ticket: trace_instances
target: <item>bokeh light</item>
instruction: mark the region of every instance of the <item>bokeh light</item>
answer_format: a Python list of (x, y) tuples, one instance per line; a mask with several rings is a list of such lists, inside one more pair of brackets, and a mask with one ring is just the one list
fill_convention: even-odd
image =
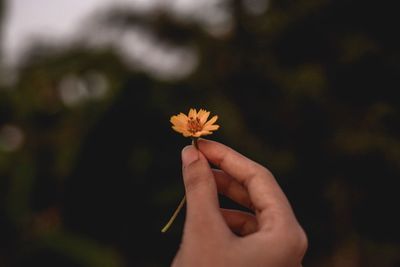
[[(222, 142), (269, 168), (286, 194), (299, 221), (307, 233), (310, 245), (302, 266), (313, 267), (396, 267), (400, 265), (400, 223), (397, 213), (399, 200), (398, 183), (400, 175), (399, 46), (397, 38), (398, 12), (393, 1), (259, 0), (104, 0), (98, 1), (0, 0), (0, 266), (116, 266), (169, 266), (179, 246), (185, 214), (181, 213), (166, 235), (159, 232), (184, 194), (181, 176), (180, 149), (191, 142), (171, 130), (170, 116), (194, 108), (204, 108), (219, 116), (220, 129), (208, 138)], [(238, 207), (222, 195), (220, 199), (222, 207)]]

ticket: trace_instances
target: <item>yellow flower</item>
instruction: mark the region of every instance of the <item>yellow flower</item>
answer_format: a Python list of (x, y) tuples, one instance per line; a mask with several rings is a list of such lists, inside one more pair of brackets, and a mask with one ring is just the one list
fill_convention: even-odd
[(188, 116), (182, 113), (171, 117), (170, 121), (173, 125), (172, 128), (176, 131), (182, 134), (186, 137), (193, 137), (197, 138), (201, 136), (212, 134), (212, 131), (218, 130), (219, 125), (214, 124), (217, 120), (219, 116), (213, 116), (210, 120), (206, 121), (211, 113), (201, 108), (197, 113), (196, 109), (190, 109)]

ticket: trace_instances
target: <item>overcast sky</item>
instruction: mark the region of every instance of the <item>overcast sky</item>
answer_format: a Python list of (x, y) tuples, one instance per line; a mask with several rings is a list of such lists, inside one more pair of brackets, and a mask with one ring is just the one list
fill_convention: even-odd
[[(33, 36), (36, 41), (39, 37), (53, 44), (62, 44), (75, 38), (78, 33), (82, 33), (83, 23), (98, 11), (113, 6), (126, 6), (140, 10), (146, 10), (160, 5), (178, 15), (185, 16), (189, 19), (197, 21), (212, 31), (218, 32), (219, 28), (225, 30), (230, 23), (228, 11), (219, 5), (222, 0), (9, 0), (6, 8), (2, 46), (5, 66), (12, 68), (18, 61), (19, 57), (24, 50), (29, 47)], [(169, 47), (164, 44), (152, 39), (139, 31), (126, 34), (120, 39), (111, 38), (115, 48), (125, 56), (122, 57), (134, 66), (141, 65), (143, 69), (155, 73), (155, 75), (169, 77), (185, 75), (194, 68), (197, 60), (193, 51), (185, 49)], [(101, 36), (107, 36), (105, 31)], [(180, 70), (179, 74), (175, 70)]]
[(4, 55), (6, 62), (15, 59), (15, 55), (17, 54), (29, 44), (30, 37), (35, 36), (41, 36), (53, 40), (58, 40), (61, 38), (68, 38), (80, 29), (80, 24), (84, 19), (99, 9), (103, 9), (108, 6), (125, 5), (138, 9), (149, 9), (156, 5), (162, 4), (178, 13), (184, 14), (195, 13), (202, 16), (209, 14), (209, 19), (221, 19), (221, 13), (218, 9), (218, 3), (222, 0), (118, 0), (8, 0), (6, 7), (6, 15), (4, 23), (3, 42)]
[(53, 39), (58, 39), (72, 35), (79, 29), (79, 25), (85, 17), (91, 14), (97, 9), (114, 4), (123, 4), (140, 8), (147, 8), (157, 2), (156, 0), (8, 0), (6, 7), (6, 15), (4, 23), (3, 42), (4, 53), (6, 61), (13, 60), (16, 54), (25, 47), (31, 36), (41, 36)]

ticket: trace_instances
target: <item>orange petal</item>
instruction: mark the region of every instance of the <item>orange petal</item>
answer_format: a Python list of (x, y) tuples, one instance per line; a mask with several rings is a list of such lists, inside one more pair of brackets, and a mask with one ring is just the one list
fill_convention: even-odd
[(217, 121), (218, 117), (216, 114), (215, 116), (214, 116), (207, 122), (206, 123), (204, 126), (208, 126), (211, 125)]
[(202, 136), (202, 132), (195, 132), (197, 133), (193, 134), (193, 137), (198, 137)]
[(192, 109), (192, 107), (189, 112), (189, 113), (188, 117), (191, 118), (196, 118), (197, 114), (196, 109)]
[(214, 131), (218, 129), (219, 129), (219, 125), (208, 125), (204, 127), (203, 130), (204, 131)]
[(170, 122), (174, 125), (182, 127), (186, 127), (186, 126), (188, 119), (186, 115), (182, 113), (178, 114), (180, 115), (173, 116), (171, 117)]
[(181, 112), (177, 115), (180, 117), (184, 118), (186, 121), (188, 119), (187, 115)]
[(196, 137), (198, 137), (206, 135), (212, 134), (212, 132), (202, 130), (202, 131), (196, 133), (195, 136)]
[(186, 130), (184, 128), (176, 126), (172, 126), (173, 130), (177, 131), (176, 132), (182, 133)]
[(183, 134), (183, 136), (187, 137), (192, 135), (192, 133), (186, 130), (188, 129), (179, 127), (176, 126), (172, 126), (173, 129), (177, 132)]
[(200, 110), (197, 115), (200, 121), (200, 124), (203, 125), (204, 125), (208, 118), (210, 114), (210, 112), (205, 111), (207, 110), (200, 109)]
[(194, 135), (190, 132), (186, 130), (187, 131), (182, 132), (182, 133), (184, 137), (189, 137)]

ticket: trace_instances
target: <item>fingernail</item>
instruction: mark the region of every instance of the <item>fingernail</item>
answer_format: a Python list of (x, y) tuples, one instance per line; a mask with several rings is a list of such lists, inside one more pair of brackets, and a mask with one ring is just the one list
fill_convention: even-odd
[(192, 145), (188, 146), (186, 146), (182, 151), (182, 160), (183, 166), (186, 166), (197, 160), (199, 158), (198, 154), (198, 150)]

